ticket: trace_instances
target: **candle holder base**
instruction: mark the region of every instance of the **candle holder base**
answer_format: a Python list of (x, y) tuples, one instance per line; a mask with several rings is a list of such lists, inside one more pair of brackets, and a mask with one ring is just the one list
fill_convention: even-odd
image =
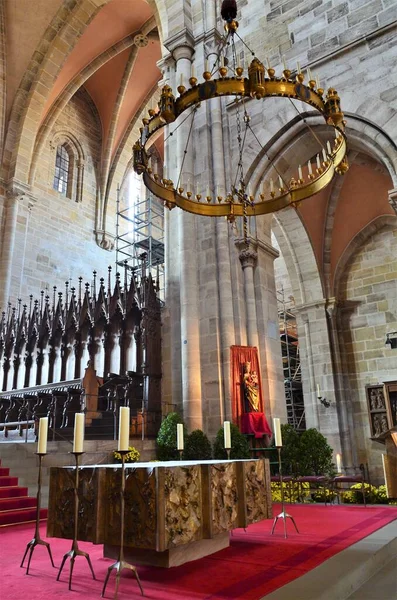
[(36, 517), (36, 521), (34, 537), (27, 545), (20, 567), (23, 568), (24, 562), (26, 557), (29, 551), (28, 565), (27, 563), (26, 573), (28, 576), (29, 572), (30, 564), (33, 553), (36, 546), (41, 545), (46, 547), (48, 551), (52, 566), (55, 568), (55, 566), (52, 555), (50, 545), (49, 543), (41, 539), (39, 530), (40, 522), (41, 498), (41, 490), (42, 468), (42, 460), (46, 453), (36, 453), (39, 459), (38, 485), (37, 494)]
[(284, 485), (283, 481), (282, 468), (281, 450), (282, 446), (276, 446), (278, 451), (279, 473), (280, 482), (281, 502), (282, 511), (277, 515), (274, 519), (273, 525), (271, 533), (273, 535), (276, 525), (279, 519), (282, 519), (284, 527), (284, 537), (287, 538), (287, 519), (290, 518), (295, 526), (297, 533), (299, 533), (297, 526), (293, 517), (285, 511)]
[(36, 546), (41, 545), (45, 546), (47, 548), (52, 565), (55, 569), (55, 566), (52, 555), (50, 545), (49, 543), (41, 539), (40, 536), (35, 534), (35, 536), (27, 545), (20, 567), (23, 568), (23, 565), (28, 552), (30, 550), (27, 567), (26, 572), (27, 576), (29, 573), (29, 569), (32, 556), (34, 550)]
[(87, 561), (89, 566), (94, 580), (96, 580), (95, 574), (92, 565), (89, 554), (85, 552), (80, 550), (78, 547), (77, 541), (73, 541), (71, 550), (64, 555), (57, 577), (57, 581), (59, 581), (63, 568), (67, 559), (70, 558), (71, 560), (70, 566), (69, 581), (69, 590), (71, 590), (71, 585), (74, 566), (74, 563), (77, 556), (81, 556), (85, 557)]
[(284, 524), (284, 537), (287, 538), (286, 521), (289, 518), (292, 522), (298, 534), (299, 532), (297, 526), (293, 517), (284, 510), (283, 509), (281, 513), (280, 513), (274, 518), (273, 525), (271, 533), (273, 535), (276, 525), (279, 519), (282, 519)]
[(101, 596), (104, 597), (107, 584), (112, 570), (116, 570), (116, 585), (114, 598), (116, 599), (122, 570), (128, 569), (133, 572), (137, 580), (142, 596), (144, 595), (143, 589), (138, 574), (136, 567), (128, 563), (124, 559), (124, 536), (125, 514), (125, 487), (126, 483), (125, 470), (125, 457), (129, 450), (118, 450), (122, 457), (121, 476), (120, 505), (120, 546), (118, 560), (108, 568)]
[(79, 497), (78, 493), (79, 485), (79, 459), (84, 452), (71, 452), (75, 459), (75, 471), (74, 494), (74, 535), (71, 550), (64, 555), (62, 561), (57, 577), (57, 581), (59, 581), (63, 568), (67, 559), (71, 559), (69, 579), (69, 590), (71, 590), (71, 586), (74, 564), (76, 557), (81, 556), (85, 557), (88, 562), (94, 581), (96, 579), (89, 555), (89, 554), (79, 549), (77, 540), (78, 532), (79, 502)]
[(104, 597), (105, 592), (108, 581), (112, 570), (116, 570), (116, 575), (115, 598), (117, 598), (118, 589), (120, 580), (121, 572), (126, 569), (132, 571), (135, 576), (141, 592), (142, 596), (144, 595), (143, 589), (140, 580), (136, 567), (128, 563), (122, 559), (120, 559), (108, 568), (108, 569), (101, 596)]

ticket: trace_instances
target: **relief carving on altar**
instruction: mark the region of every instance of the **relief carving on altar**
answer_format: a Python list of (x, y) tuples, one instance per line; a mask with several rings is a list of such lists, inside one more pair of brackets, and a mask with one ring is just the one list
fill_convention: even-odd
[(165, 509), (165, 542), (166, 548), (171, 548), (178, 545), (187, 543), (201, 539), (202, 517), (201, 484), (201, 471), (199, 465), (189, 467), (178, 467), (171, 469), (165, 469), (164, 481)]
[(230, 464), (220, 464), (211, 466), (211, 488), (212, 510), (212, 528), (213, 534), (223, 533), (237, 527), (238, 507), (238, 499), (235, 463)]
[[(156, 545), (157, 512), (156, 507), (156, 480), (154, 472), (143, 469), (126, 469), (125, 505), (125, 545), (140, 548), (151, 548)], [(119, 544), (120, 532), (120, 500), (121, 470), (108, 471), (107, 484), (107, 503), (106, 520), (108, 524), (106, 530), (105, 543), (115, 545)]]
[(269, 513), (268, 509), (269, 505), (269, 500), (266, 496), (265, 465), (266, 464), (262, 461), (253, 462), (247, 463), (245, 470), (245, 481), (246, 511), (248, 525), (259, 521), (265, 518), (269, 518)]
[[(51, 481), (49, 504), (59, 507), (54, 519), (49, 518), (47, 525), (49, 537), (59, 537), (73, 539), (74, 535), (74, 493), (75, 473), (74, 469), (58, 469), (56, 479), (57, 480)], [(78, 539), (84, 541), (94, 541), (100, 544), (103, 540), (103, 534), (97, 527), (97, 513), (99, 506), (98, 500), (99, 496), (97, 489), (99, 478), (94, 477), (94, 473), (95, 469), (81, 469), (79, 475), (79, 516)]]

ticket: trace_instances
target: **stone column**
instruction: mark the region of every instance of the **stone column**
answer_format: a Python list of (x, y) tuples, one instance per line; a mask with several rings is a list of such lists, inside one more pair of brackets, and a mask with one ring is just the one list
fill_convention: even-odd
[[(181, 345), (182, 395), (184, 420), (189, 430), (202, 428), (202, 402), (200, 356), (200, 328), (198, 298), (198, 284), (197, 277), (198, 269), (196, 241), (197, 237), (196, 226), (196, 216), (180, 211), (178, 215), (180, 248), (180, 271)], [(181, 174), (182, 181), (186, 186), (188, 179), (193, 185), (193, 157), (191, 152), (185, 155), (186, 146), (190, 124), (187, 122), (182, 126), (178, 128), (176, 141), (177, 165), (173, 180), (176, 184), (183, 164), (183, 170)], [(176, 77), (179, 84), (181, 74), (185, 85), (189, 85), (188, 80), (191, 75), (191, 60), (193, 53), (193, 47), (185, 41), (173, 48), (173, 56), (176, 62)]]
[(276, 416), (281, 418), (283, 422), (287, 422), (287, 414), (285, 396), (284, 379), (282, 365), (279, 322), (274, 271), (274, 261), (280, 253), (270, 244), (270, 218), (268, 236), (264, 230), (261, 235), (262, 239), (257, 240), (258, 261), (254, 272), (255, 294), (257, 317), (257, 326), (259, 341), (258, 347), (261, 367), (264, 408), (267, 417)]
[(247, 344), (250, 346), (259, 347), (259, 343), (257, 325), (256, 302), (255, 298), (254, 271), (258, 258), (257, 249), (257, 245), (251, 238), (246, 242), (240, 239), (236, 241), (236, 245), (239, 251), (239, 257), (244, 275), (244, 291), (246, 311)]
[[(6, 193), (6, 202), (5, 211), (3, 208), (3, 222), (0, 263), (0, 307), (5, 307), (11, 292), (11, 283), (14, 265), (15, 238), (16, 238), (17, 220), (20, 205), (23, 201), (27, 202), (28, 209), (30, 210), (34, 204), (35, 200), (30, 191), (30, 187), (13, 181), (8, 186)], [(22, 256), (22, 266), (24, 258)], [(15, 294), (19, 291), (15, 289)]]
[(11, 192), (7, 192), (6, 207), (3, 230), (1, 251), (0, 268), (0, 306), (4, 308), (9, 298), (10, 292), (12, 272), (12, 265), (14, 253), (15, 240), (19, 201), (21, 197), (18, 193)]
[(335, 298), (331, 298), (328, 302), (326, 310), (329, 328), (335, 386), (335, 396), (339, 427), (340, 443), (340, 448), (334, 448), (335, 453), (340, 451), (342, 455), (344, 468), (349, 472), (353, 466), (357, 465), (357, 458), (353, 449), (352, 437), (354, 430), (353, 420), (347, 405), (347, 398), (345, 392), (342, 363), (339, 342), (338, 329), (338, 307)]

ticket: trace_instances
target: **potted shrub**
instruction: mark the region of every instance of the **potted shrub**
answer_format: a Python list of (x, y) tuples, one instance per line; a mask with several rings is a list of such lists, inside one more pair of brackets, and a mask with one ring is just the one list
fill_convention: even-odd
[(193, 431), (188, 435), (186, 439), (183, 457), (187, 460), (210, 460), (212, 457), (212, 451), (211, 444), (208, 438), (202, 430), (198, 429)]
[[(183, 423), (182, 417), (177, 413), (169, 413), (162, 422), (156, 439), (157, 445), (157, 452), (156, 452), (158, 460), (162, 461), (179, 460), (179, 453), (177, 449), (177, 423)], [(184, 437), (186, 441), (187, 432), (184, 426)]]
[[(230, 455), (231, 459), (247, 459), (251, 458), (250, 448), (246, 438), (239, 430), (237, 426), (231, 423), (230, 427), (231, 431), (231, 451)], [(215, 459), (227, 459), (227, 454), (224, 448), (224, 428), (222, 427), (218, 432), (214, 442), (213, 453)]]

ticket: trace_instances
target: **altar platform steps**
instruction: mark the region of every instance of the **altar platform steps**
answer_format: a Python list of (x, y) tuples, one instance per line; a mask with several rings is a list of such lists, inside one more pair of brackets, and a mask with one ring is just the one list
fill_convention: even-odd
[[(37, 499), (34, 497), (29, 497), (27, 487), (18, 486), (18, 478), (10, 475), (10, 469), (0, 465), (0, 527), (18, 524), (26, 522), (35, 521), (36, 515)], [(42, 509), (40, 513), (41, 520), (47, 518), (47, 509)]]
[[(37, 492), (38, 460), (36, 455), (37, 449), (37, 444), (33, 442), (26, 443), (14, 442), (2, 442), (0, 446), (0, 457), (10, 470), (13, 477), (18, 479), (18, 486), (29, 489), (29, 494), (34, 497)], [(47, 447), (47, 455), (43, 458), (42, 483), (42, 506), (47, 508), (48, 502), (49, 473), (51, 467), (74, 465), (74, 460), (71, 454), (72, 448), (72, 441), (65, 441), (49, 441)], [(104, 464), (113, 462), (113, 451), (117, 449), (117, 441), (111, 440), (90, 440), (86, 439), (84, 445), (84, 453), (81, 460), (82, 465)], [(155, 439), (137, 439), (131, 438), (129, 443), (140, 452), (142, 462), (156, 459)], [(2, 494), (6, 488), (0, 488), (0, 498), (9, 496)]]

